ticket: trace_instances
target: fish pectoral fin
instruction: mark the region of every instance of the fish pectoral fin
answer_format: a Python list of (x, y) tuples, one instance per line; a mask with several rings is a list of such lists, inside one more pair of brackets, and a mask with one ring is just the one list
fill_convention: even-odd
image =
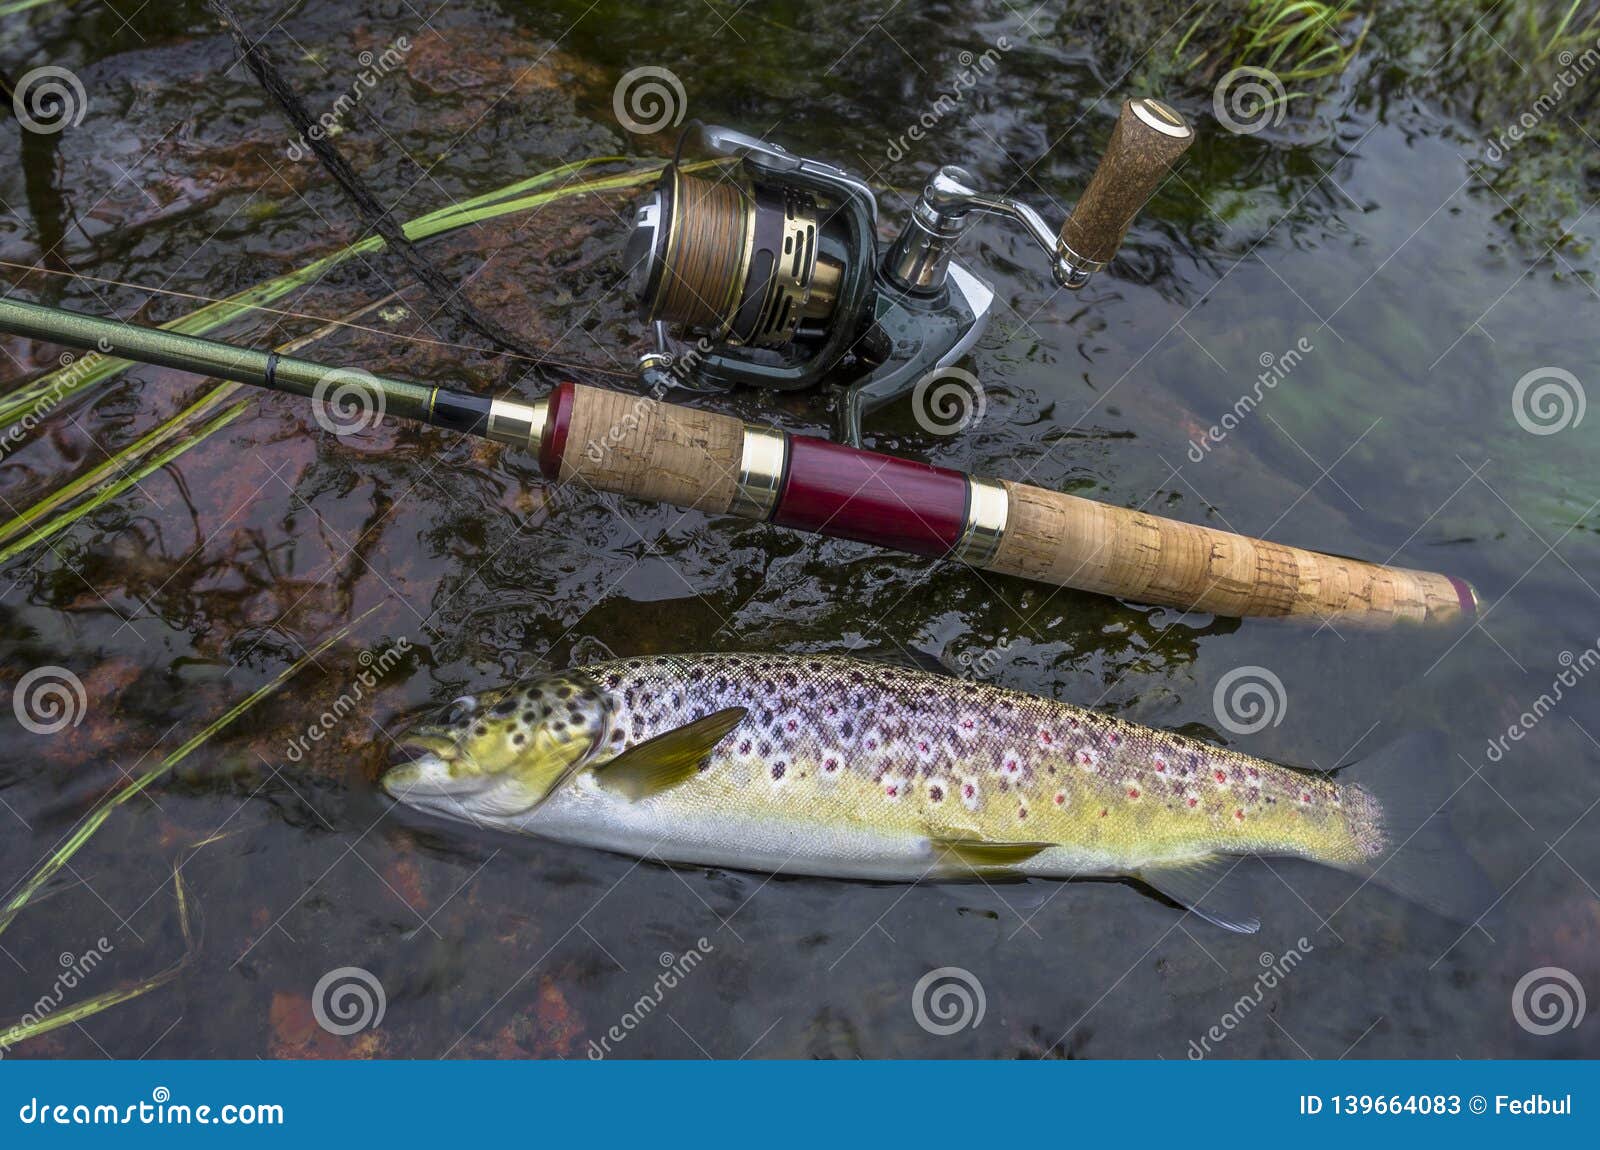
[(632, 800), (647, 798), (671, 788), (694, 776), (714, 749), (747, 715), (746, 707), (732, 707), (707, 715), (634, 746), (595, 769), (599, 784)]
[(1014, 868), (1055, 844), (1044, 842), (1011, 842), (993, 841), (974, 838), (957, 838), (932, 835), (929, 842), (940, 861), (955, 864), (959, 870), (969, 871), (982, 877), (996, 876), (1005, 877)]
[(1260, 930), (1261, 922), (1252, 909), (1252, 892), (1244, 888), (1243, 872), (1238, 868), (1246, 861), (1243, 857), (1219, 855), (1196, 860), (1145, 866), (1135, 876), (1158, 892), (1205, 920), (1224, 929), (1239, 933), (1252, 934)]

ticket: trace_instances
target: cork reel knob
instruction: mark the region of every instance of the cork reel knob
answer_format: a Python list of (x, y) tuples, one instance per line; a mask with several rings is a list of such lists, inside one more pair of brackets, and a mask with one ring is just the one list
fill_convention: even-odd
[(1079, 286), (1114, 257), (1131, 223), (1174, 164), (1194, 140), (1194, 130), (1183, 117), (1164, 102), (1149, 98), (1125, 100), (1105, 151), (1089, 183), (1060, 231), (1060, 257), (1083, 274), (1067, 286)]

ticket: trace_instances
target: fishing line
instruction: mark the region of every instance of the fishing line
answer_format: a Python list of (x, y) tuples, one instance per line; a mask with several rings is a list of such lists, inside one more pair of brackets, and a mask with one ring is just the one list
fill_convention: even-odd
[(231, 307), (351, 329), (389, 339), (471, 352), (498, 358), (507, 358), (621, 377), (631, 377), (633, 372), (580, 361), (559, 359), (552, 357), (535, 358), (513, 351), (481, 348), (473, 345), (402, 333), (298, 311), (255, 304), (251, 304), (174, 289), (161, 288), (73, 271), (54, 269), (32, 264), (24, 264), (0, 258), (0, 267), (21, 271), (25, 275), (49, 275), (177, 298), (199, 303)]

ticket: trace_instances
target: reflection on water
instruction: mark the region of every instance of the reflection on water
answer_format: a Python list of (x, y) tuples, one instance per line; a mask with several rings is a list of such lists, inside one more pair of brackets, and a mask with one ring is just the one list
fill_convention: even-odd
[[(1356, 86), (1258, 136), (1218, 127), (1205, 90), (1169, 93), (1201, 125), (1201, 143), (1140, 219), (1114, 270), (1075, 298), (1053, 289), (1026, 237), (1003, 227), (976, 228), (965, 257), (998, 288), (998, 316), (968, 363), (987, 393), (985, 418), (956, 437), (930, 437), (900, 408), (872, 424), (883, 448), (1292, 542), (1464, 576), (1485, 596), (1484, 624), (1464, 634), (1361, 634), (1189, 617), (645, 504), (546, 492), (531, 462), (442, 432), (385, 423), (364, 437), (322, 437), (301, 403), (259, 396), (228, 427), (5, 566), (0, 628), (9, 685), (33, 667), (61, 666), (83, 684), (81, 722), (46, 735), (15, 727), (0, 746), (0, 877), (19, 884), (93, 805), (353, 619), (354, 632), (149, 790), (120, 807), (3, 936), (7, 1019), (49, 990), (58, 955), (115, 944), (86, 994), (152, 977), (185, 952), (171, 878), (179, 859), (197, 912), (199, 953), (170, 985), (8, 1052), (25, 1056), (584, 1056), (703, 937), (705, 957), (615, 1049), (620, 1056), (1183, 1056), (1291, 950), (1299, 956), (1216, 1056), (1593, 1055), (1585, 1029), (1542, 1038), (1517, 1025), (1510, 994), (1527, 970), (1553, 964), (1600, 992), (1600, 850), (1586, 823), (1600, 747), (1591, 683), (1583, 679), (1497, 758), (1488, 749), (1596, 639), (1592, 424), (1534, 436), (1513, 417), (1513, 387), (1532, 370), (1585, 370), (1592, 291), (1570, 262), (1521, 248), (1463, 162), (1472, 125), (1419, 98), (1375, 101)], [(1489, 930), (1467, 931), (1337, 876), (1286, 864), (1260, 877), (1261, 938), (1224, 937), (1122, 882), (1015, 888), (902, 888), (697, 871), (461, 830), (393, 809), (372, 786), (394, 728), (424, 707), (540, 668), (620, 653), (707, 649), (834, 650), (897, 643), (934, 654), (954, 669), (1309, 766), (1352, 761), (1416, 727), (1441, 729), (1466, 781), (1451, 807), (1473, 855), (1508, 894)], [(672, 134), (630, 135), (613, 118), (612, 86), (631, 67), (668, 67), (684, 85), (687, 115), (738, 125), (867, 173), (895, 221), (933, 164), (955, 161), (1059, 217), (1085, 183), (1121, 94), (1117, 32), (973, 3), (887, 16), (871, 5), (670, 6), (558, 4), (442, 9), (430, 22), (345, 2), (294, 13), (278, 53), (315, 108), (346, 90), (362, 53), (410, 36), (404, 68), (366, 97), (338, 141), (402, 219), (582, 156), (662, 157)], [(195, 305), (125, 284), (217, 297), (305, 264), (358, 234), (338, 193), (305, 162), (199, 9), (149, 9), (120, 34), (107, 13), (42, 7), (6, 32), (11, 57), (72, 67), (89, 97), (79, 128), (24, 140), (0, 174), (0, 260), (66, 266), (86, 279), (28, 276), (26, 295), (161, 322)], [(619, 280), (626, 196), (569, 201), (429, 244), (429, 252), (480, 306), (567, 359), (622, 371), (640, 344)], [(531, 393), (516, 360), (468, 351), (388, 259), (346, 263), (278, 307), (333, 318), (394, 298), (304, 353), (404, 376)], [(0, 463), (0, 494), (15, 514), (200, 398), (211, 384), (145, 367), (72, 397)], [(1213, 685), (1237, 666), (1270, 668), (1288, 698), (1281, 724), (1231, 737), (1212, 712)], [(982, 1023), (945, 1035), (918, 1023), (912, 989), (938, 967), (964, 970), (985, 995)], [(314, 989), (343, 967), (360, 968), (382, 990), (383, 1021), (344, 1034)], [(1005, 37), (1009, 47), (920, 140), (902, 139), (963, 66)], [(1189, 451), (1289, 348), (1309, 348), (1197, 463)], [(819, 401), (741, 395), (717, 402), (809, 431), (828, 426)], [(310, 320), (256, 312), (225, 331), (258, 345), (310, 332)], [(49, 350), (9, 341), (8, 386), (55, 365)], [(403, 641), (403, 656), (357, 692), (362, 674)]]

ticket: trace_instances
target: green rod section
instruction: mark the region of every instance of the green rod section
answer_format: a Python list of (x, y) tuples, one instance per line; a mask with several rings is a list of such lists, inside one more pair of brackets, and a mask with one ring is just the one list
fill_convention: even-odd
[(380, 377), (362, 369), (330, 366), (167, 331), (9, 299), (0, 299), (0, 332), (135, 361), (165, 367), (340, 404), (368, 402), (388, 414), (482, 434), (490, 401), (404, 381)]

